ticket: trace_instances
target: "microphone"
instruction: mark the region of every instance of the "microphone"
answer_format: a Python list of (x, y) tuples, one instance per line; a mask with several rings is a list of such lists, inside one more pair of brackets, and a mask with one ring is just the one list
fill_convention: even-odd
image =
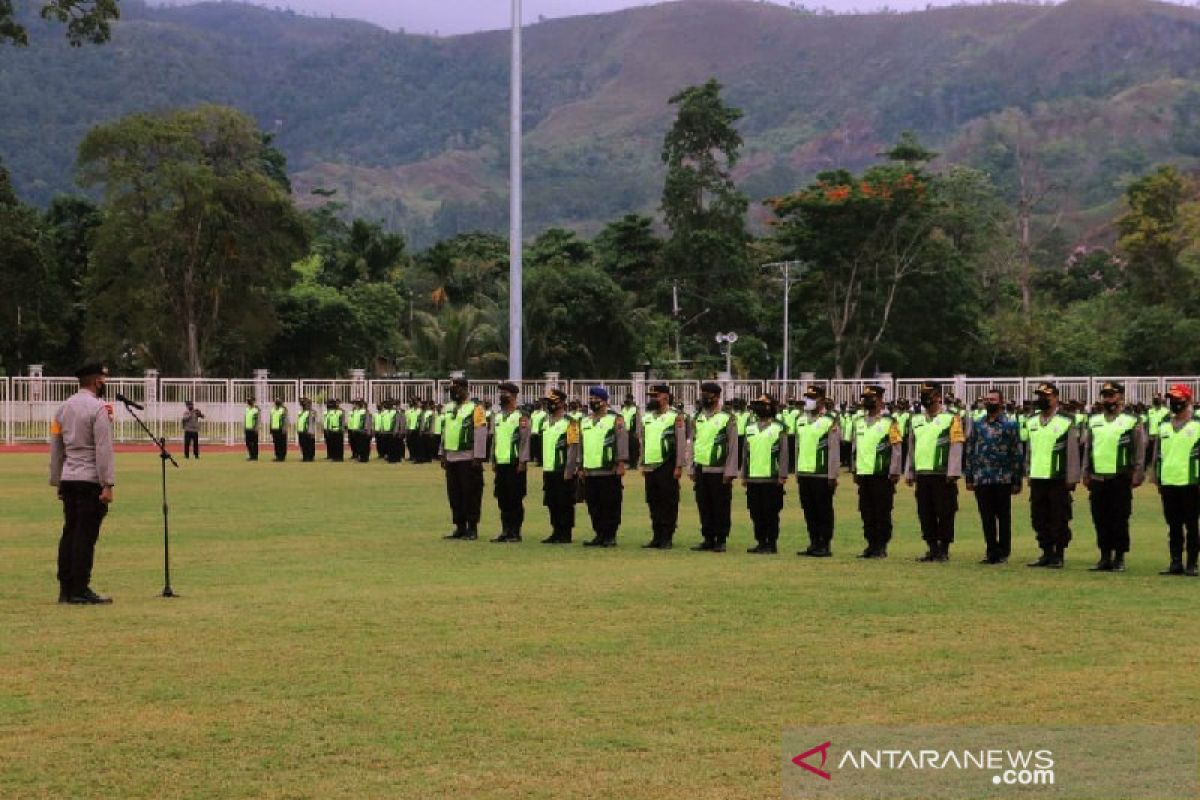
[(114, 398), (119, 402), (121, 402), (127, 406), (130, 406), (138, 410), (146, 410), (143, 405), (133, 401), (126, 397), (121, 393), (117, 393)]

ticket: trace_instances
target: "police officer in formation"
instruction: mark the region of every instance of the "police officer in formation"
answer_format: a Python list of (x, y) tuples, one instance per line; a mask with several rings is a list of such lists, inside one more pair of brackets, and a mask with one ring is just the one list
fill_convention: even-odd
[(499, 384), (499, 408), (492, 420), (492, 460), (494, 480), (494, 495), (497, 501), (501, 522), (501, 533), (491, 541), (499, 543), (515, 543), (521, 541), (521, 531), (524, 520), (524, 501), (527, 491), (527, 465), (530, 460), (530, 417), (518, 406), (519, 386), (510, 382)]
[(303, 462), (311, 462), (315, 461), (316, 436), (319, 426), (317, 415), (313, 410), (311, 399), (307, 397), (299, 398), (300, 410), (297, 416), (296, 427), (298, 444)]
[(248, 456), (247, 461), (258, 461), (260, 412), (254, 397), (246, 397), (246, 408), (244, 412), (244, 440)]
[(579, 421), (581, 450), (579, 470), (583, 480), (587, 506), (594, 534), (592, 539), (583, 544), (588, 547), (615, 548), (622, 515), (623, 488), (622, 481), (628, 460), (628, 433), (625, 428), (623, 417), (609, 408), (609, 394), (604, 387), (594, 386), (589, 389), (588, 414)]
[(270, 411), (269, 422), (269, 430), (272, 440), (275, 462), (281, 462), (286, 460), (288, 441), (288, 412), (281, 398), (276, 398)]
[(580, 431), (578, 422), (567, 415), (567, 395), (558, 388), (548, 389), (544, 404), (547, 413), (540, 436), (540, 447), (543, 478), (543, 503), (547, 508), (552, 534), (541, 542), (545, 544), (568, 544), (572, 543), (575, 520), (576, 488), (575, 483), (580, 457)]
[(725, 552), (731, 526), (732, 482), (738, 474), (741, 466), (737, 417), (730, 404), (721, 407), (722, 388), (719, 383), (705, 382), (700, 385), (700, 410), (694, 421), (691, 448), (690, 474), (700, 521), (702, 542), (691, 549), (698, 551)]
[(870, 385), (864, 388), (860, 400), (862, 413), (852, 417), (852, 438), (851, 462), (858, 491), (858, 503), (866, 546), (859, 557), (869, 559), (886, 559), (893, 529), (892, 518), (896, 482), (900, 479), (902, 434), (894, 420), (883, 412), (884, 386)]
[(942, 405), (942, 389), (940, 384), (927, 382), (920, 386), (921, 413), (913, 415), (909, 420), (908, 453), (905, 473), (908, 486), (916, 485), (916, 506), (923, 538), (928, 552), (917, 560), (925, 562), (943, 562), (949, 560), (949, 549), (955, 538), (955, 518), (958, 507), (957, 481), (962, 475), (962, 451), (965, 438), (963, 418), (944, 409)]
[[(1194, 418), (1192, 390), (1185, 385), (1175, 384), (1167, 392), (1169, 415), (1159, 423), (1155, 437), (1152, 479), (1158, 486), (1164, 517), (1167, 524), (1170, 565), (1160, 574), (1198, 577), (1197, 559), (1200, 554), (1200, 421)], [(1184, 560), (1186, 547), (1186, 567)]]
[(335, 398), (331, 398), (327, 400), (322, 422), (326, 452), (326, 459), (335, 462), (343, 462), (346, 422), (345, 412), (341, 409), (339, 401)]
[[(664, 383), (650, 386), (646, 414), (633, 416), (637, 426), (636, 449), (641, 455), (639, 467), (644, 479), (645, 497), (649, 510), (652, 532), (652, 540), (642, 547), (653, 549), (671, 549), (677, 525), (680, 495), (680, 481), (685, 467), (690, 433), (686, 415), (673, 408), (670, 387)], [(622, 425), (628, 425), (629, 417), (622, 413)]]
[(347, 418), (346, 423), (352, 459), (360, 463), (368, 463), (370, 458), (372, 435), (372, 419), (364, 399), (360, 398), (355, 398), (352, 403), (352, 409)]
[(746, 432), (746, 455), (741, 472), (748, 510), (751, 518), (756, 545), (746, 551), (752, 554), (776, 554), (780, 529), (779, 516), (784, 504), (784, 492), (790, 467), (790, 450), (789, 439), (785, 426), (776, 419), (777, 403), (771, 396), (763, 394), (749, 405), (755, 419), (748, 424)]
[(481, 516), (483, 484), (483, 463), (487, 456), (488, 424), (484, 408), (469, 398), (466, 378), (454, 378), (449, 389), (449, 403), (445, 408), (438, 458), (445, 473), (447, 493), (455, 529), (444, 538), (458, 540), (474, 540), (478, 538), (478, 526)]
[(1101, 558), (1091, 570), (1125, 572), (1125, 556), (1130, 548), (1130, 519), (1132, 512), (1133, 489), (1139, 487), (1144, 481), (1147, 440), (1143, 426), (1135, 415), (1127, 412), (1124, 406), (1124, 387), (1119, 383), (1110, 381), (1103, 384), (1100, 393), (1102, 410), (1088, 418), (1082, 439), (1081, 481), (1088, 490), (1091, 514)]
[(1027, 420), (1026, 474), (1029, 482), (1031, 522), (1043, 555), (1027, 565), (1033, 567), (1060, 569), (1064, 566), (1065, 551), (1071, 541), (1072, 493), (1080, 478), (1079, 427), (1071, 416), (1061, 408), (1058, 389), (1053, 383), (1046, 382), (1039, 384), (1035, 393), (1037, 413)]
[(831, 557), (835, 522), (834, 501), (840, 469), (841, 451), (839, 422), (826, 405), (824, 388), (814, 384), (808, 386), (804, 393), (803, 411), (794, 417), (790, 432), (795, 444), (795, 468), (799, 498), (809, 538), (809, 546), (797, 554), (809, 557)]

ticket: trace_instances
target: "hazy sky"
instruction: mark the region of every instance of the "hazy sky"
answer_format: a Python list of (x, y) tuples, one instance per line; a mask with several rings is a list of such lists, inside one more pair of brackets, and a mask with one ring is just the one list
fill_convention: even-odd
[[(445, 35), (506, 27), (510, 24), (511, 0), (254, 0), (259, 5), (288, 8), (298, 12), (362, 19), (393, 29), (402, 28), (415, 33), (438, 33)], [(540, 15), (551, 17), (604, 12), (640, 5), (652, 4), (656, 0), (523, 0), (523, 16), (527, 24), (536, 21)], [(924, 7), (927, 0), (809, 0), (805, 5), (830, 8), (839, 11), (876, 8), (885, 5), (900, 9)], [(169, 4), (199, 0), (162, 0)], [(787, 0), (770, 0), (783, 3)]]

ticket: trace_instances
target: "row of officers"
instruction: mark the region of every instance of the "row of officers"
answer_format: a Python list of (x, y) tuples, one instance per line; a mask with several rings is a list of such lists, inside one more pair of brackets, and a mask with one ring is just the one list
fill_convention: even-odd
[[(893, 502), (898, 482), (913, 486), (927, 562), (947, 561), (954, 541), (960, 484), (975, 495), (987, 549), (983, 564), (1007, 564), (1011, 549), (1012, 499), (1028, 485), (1031, 521), (1042, 555), (1028, 566), (1061, 569), (1071, 539), (1072, 497), (1078, 483), (1086, 487), (1099, 557), (1092, 570), (1124, 572), (1134, 489), (1148, 478), (1157, 485), (1169, 534), (1169, 564), (1162, 574), (1196, 576), (1200, 544), (1200, 422), (1195, 418), (1191, 388), (1175, 384), (1147, 415), (1126, 408), (1122, 384), (1106, 382), (1091, 415), (1066, 409), (1053, 382), (1038, 385), (1028, 413), (1017, 413), (998, 391), (989, 392), (972, 413), (946, 405), (939, 383), (922, 384), (919, 405), (910, 410), (888, 405), (883, 386), (866, 386), (856, 409), (837, 410), (820, 385), (810, 385), (797, 405), (783, 409), (767, 394), (747, 403), (723, 400), (720, 383), (702, 383), (698, 411), (688, 416), (675, 404), (668, 385), (651, 385), (645, 406), (614, 409), (604, 386), (590, 389), (586, 411), (573, 409), (564, 393), (554, 388), (535, 405), (521, 404), (517, 385), (501, 382), (497, 411), (469, 396), (465, 379), (454, 379), (445, 405), (414, 401), (406, 411), (385, 400), (372, 415), (361, 400), (347, 414), (332, 400), (319, 417), (305, 398), (295, 424), (306, 461), (312, 459), (317, 434), (325, 434), (328, 458), (340, 460), (343, 431), (357, 460), (369, 460), (373, 436), (380, 458), (421, 461), (437, 460), (444, 470), (454, 529), (446, 539), (477, 540), (482, 503), (484, 462), (491, 462), (502, 527), (494, 542), (521, 541), (528, 463), (540, 464), (551, 532), (546, 545), (573, 542), (576, 503), (585, 503), (594, 535), (585, 546), (615, 547), (622, 516), (623, 479), (627, 468), (642, 473), (653, 534), (646, 548), (672, 548), (684, 474), (692, 481), (703, 539), (693, 550), (724, 552), (730, 529), (733, 483), (742, 483), (756, 542), (749, 553), (776, 554), (786, 483), (794, 473), (809, 539), (803, 557), (831, 557), (835, 523), (834, 499), (845, 460), (857, 488), (866, 559), (886, 559), (893, 529)], [(269, 421), (278, 459), (287, 456), (287, 410), (277, 400)], [(247, 435), (258, 430), (253, 401), (247, 403)]]

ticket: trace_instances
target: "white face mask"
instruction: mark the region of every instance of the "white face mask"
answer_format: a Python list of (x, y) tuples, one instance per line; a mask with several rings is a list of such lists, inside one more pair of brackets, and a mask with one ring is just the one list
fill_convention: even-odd
[(812, 398), (806, 398), (804, 401), (804, 407), (805, 411), (810, 412), (814, 411), (817, 405), (816, 400)]

